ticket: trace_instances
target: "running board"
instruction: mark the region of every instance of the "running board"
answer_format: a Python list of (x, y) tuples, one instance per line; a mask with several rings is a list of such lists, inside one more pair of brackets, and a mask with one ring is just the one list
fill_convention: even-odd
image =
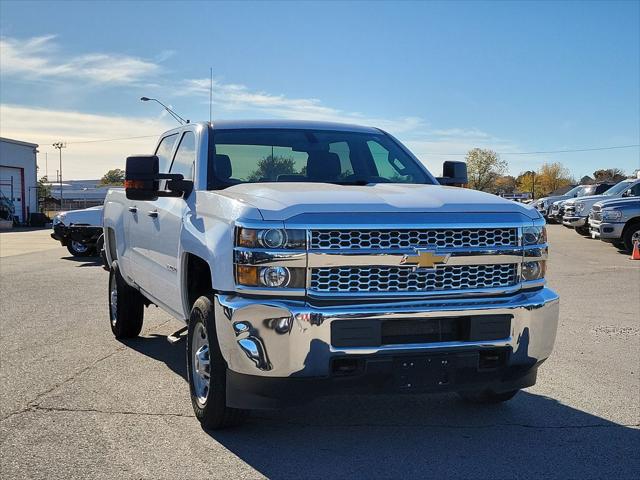
[(186, 337), (181, 335), (188, 330), (188, 326), (185, 326), (168, 336), (167, 337), (167, 341), (172, 344), (173, 344), (177, 343), (185, 338)]

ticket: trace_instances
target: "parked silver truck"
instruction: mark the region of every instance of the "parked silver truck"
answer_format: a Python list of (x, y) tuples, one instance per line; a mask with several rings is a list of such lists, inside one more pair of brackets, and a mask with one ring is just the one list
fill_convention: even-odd
[(592, 238), (597, 238), (606, 242), (612, 243), (617, 246), (623, 248), (630, 254), (635, 243), (640, 241), (640, 197), (633, 197), (631, 198), (620, 198), (611, 200), (601, 201), (594, 204), (589, 215), (589, 225)]

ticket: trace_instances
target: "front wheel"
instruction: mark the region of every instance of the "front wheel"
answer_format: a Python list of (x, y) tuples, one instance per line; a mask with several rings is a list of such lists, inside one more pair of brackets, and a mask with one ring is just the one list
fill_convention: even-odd
[(471, 392), (458, 392), (458, 395), (464, 400), (470, 403), (483, 404), (496, 404), (505, 402), (510, 400), (521, 390), (506, 391), (508, 392), (497, 393), (489, 391)]
[(626, 228), (623, 234), (623, 240), (624, 246), (626, 251), (631, 254), (633, 250), (635, 242), (640, 242), (640, 223), (635, 223)]
[(244, 419), (246, 412), (242, 410), (231, 408), (226, 405), (226, 372), (227, 366), (220, 350), (215, 329), (214, 310), (212, 300), (207, 296), (202, 296), (197, 299), (192, 308), (188, 327), (187, 346), (187, 371), (192, 404), (195, 415), (205, 429), (218, 429), (238, 424)]
[(86, 257), (91, 255), (93, 250), (90, 246), (78, 241), (72, 240), (67, 245), (67, 249), (72, 256), (79, 257)]
[(115, 261), (110, 270), (109, 285), (109, 303), (110, 323), (112, 332), (117, 339), (137, 337), (140, 333), (143, 325), (144, 305), (144, 299), (140, 293), (125, 282), (120, 273), (117, 263)]
[(588, 226), (581, 226), (575, 228), (576, 232), (584, 236), (590, 236), (590, 230)]

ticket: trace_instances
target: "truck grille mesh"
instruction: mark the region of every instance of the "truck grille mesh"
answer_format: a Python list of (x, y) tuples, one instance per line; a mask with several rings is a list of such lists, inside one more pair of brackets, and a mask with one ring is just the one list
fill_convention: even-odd
[(518, 234), (516, 228), (493, 228), (491, 229), (445, 229), (423, 230), (315, 230), (311, 231), (311, 249), (397, 249), (424, 248), (465, 248), (503, 246), (518, 246)]
[(310, 289), (312, 292), (327, 293), (343, 293), (426, 292), (503, 287), (513, 286), (518, 283), (516, 264), (501, 264), (497, 265), (448, 266), (440, 267), (434, 270), (420, 271), (414, 271), (410, 268), (402, 267), (350, 267), (318, 268), (312, 269)]

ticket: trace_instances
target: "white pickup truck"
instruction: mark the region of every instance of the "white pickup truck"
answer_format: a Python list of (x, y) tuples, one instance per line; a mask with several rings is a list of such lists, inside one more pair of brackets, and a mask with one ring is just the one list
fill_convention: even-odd
[(559, 309), (559, 297), (545, 286), (547, 247), (544, 220), (535, 209), (481, 192), (446, 185), (466, 184), (466, 164), (446, 161), (442, 178), (436, 179), (399, 141), (380, 129), (320, 122), (248, 121), (189, 124), (162, 134), (154, 154), (127, 158), (125, 190), (110, 190), (104, 208), (105, 251), (111, 266), (109, 288), (111, 329), (117, 338), (138, 336), (142, 328), (144, 307), (153, 303), (187, 324), (187, 368), (192, 404), (197, 417), (206, 428), (218, 428), (238, 422), (247, 410), (269, 408), (306, 401), (323, 394), (354, 392), (456, 392), (469, 401), (497, 403), (511, 399), (520, 389), (535, 384), (538, 366), (550, 355), (555, 340)]

